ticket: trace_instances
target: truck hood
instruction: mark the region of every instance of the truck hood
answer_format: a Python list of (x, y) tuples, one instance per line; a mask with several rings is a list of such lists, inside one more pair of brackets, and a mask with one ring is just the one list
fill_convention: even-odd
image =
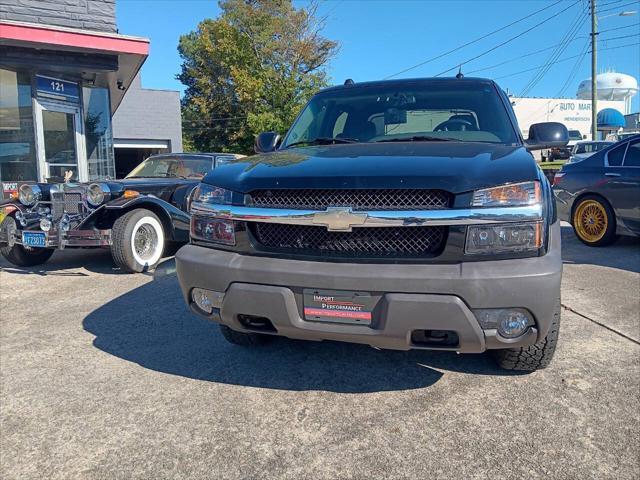
[(295, 189), (404, 188), (441, 189), (455, 194), (497, 185), (538, 179), (539, 171), (531, 154), (522, 146), (495, 145), (484, 143), (442, 142), (427, 143), (409, 142), (393, 143), (351, 144), (296, 148), (248, 157), (220, 166), (208, 174), (203, 181), (216, 186), (243, 193), (259, 189)]

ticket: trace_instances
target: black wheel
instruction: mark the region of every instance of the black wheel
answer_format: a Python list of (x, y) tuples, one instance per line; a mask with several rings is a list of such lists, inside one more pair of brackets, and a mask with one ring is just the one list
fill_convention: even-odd
[(543, 340), (531, 346), (511, 349), (493, 350), (491, 352), (499, 366), (503, 369), (521, 371), (533, 371), (547, 367), (553, 358), (559, 336), (561, 311), (560, 299), (558, 297), (555, 307), (552, 322), (549, 331)]
[[(27, 267), (39, 265), (47, 262), (49, 258), (53, 255), (54, 250), (50, 249), (30, 247), (26, 247), (16, 244), (10, 245), (6, 245), (0, 248), (0, 253), (13, 265), (21, 267)], [(10, 236), (16, 229), (15, 219), (12, 217), (5, 218), (0, 227)]]
[(255, 346), (262, 345), (268, 342), (272, 339), (270, 335), (264, 335), (256, 333), (250, 333), (238, 332), (225, 325), (220, 325), (220, 329), (222, 334), (227, 341), (232, 344), (244, 346)]
[(122, 270), (129, 272), (141, 272), (153, 269), (162, 258), (165, 244), (165, 236), (163, 227), (158, 217), (148, 209), (134, 209), (116, 220), (112, 228), (112, 245), (111, 250), (114, 261)]
[(596, 247), (609, 245), (617, 240), (615, 214), (607, 201), (603, 198), (596, 195), (586, 195), (578, 200), (574, 205), (571, 220), (574, 231), (578, 239), (583, 243), (589, 246)]
[(27, 267), (39, 265), (47, 262), (54, 252), (54, 249), (38, 248), (26, 247), (16, 244), (11, 247), (5, 246), (0, 249), (0, 253), (12, 264), (21, 267)]

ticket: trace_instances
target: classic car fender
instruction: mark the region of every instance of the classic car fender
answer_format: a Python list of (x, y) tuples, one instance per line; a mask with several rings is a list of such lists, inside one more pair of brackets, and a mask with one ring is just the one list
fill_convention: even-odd
[(154, 212), (161, 220), (166, 231), (168, 238), (173, 241), (182, 242), (187, 242), (189, 239), (190, 215), (171, 204), (157, 197), (150, 195), (142, 195), (131, 199), (123, 198), (118, 198), (104, 205), (103, 208), (107, 211), (115, 212), (122, 211), (120, 212), (128, 211), (135, 208), (145, 208)]

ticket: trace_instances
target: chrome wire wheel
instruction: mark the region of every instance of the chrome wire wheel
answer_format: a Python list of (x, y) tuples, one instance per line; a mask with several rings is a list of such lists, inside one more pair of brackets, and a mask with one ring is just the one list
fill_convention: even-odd
[(155, 216), (143, 216), (135, 221), (130, 235), (130, 250), (134, 260), (142, 267), (154, 266), (160, 259), (163, 253), (165, 240), (162, 226)]
[(575, 211), (574, 218), (574, 223), (575, 229), (580, 238), (586, 242), (591, 243), (597, 242), (603, 238), (607, 230), (609, 222), (607, 212), (602, 204), (596, 200), (590, 199), (584, 201), (579, 204)]
[(140, 259), (147, 261), (153, 257), (158, 247), (158, 235), (155, 229), (149, 224), (141, 224), (134, 234), (134, 246), (135, 252)]

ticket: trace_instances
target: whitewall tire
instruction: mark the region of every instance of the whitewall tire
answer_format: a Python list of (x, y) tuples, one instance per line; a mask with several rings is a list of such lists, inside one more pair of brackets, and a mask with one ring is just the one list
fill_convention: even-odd
[(152, 211), (145, 209), (135, 209), (117, 219), (112, 228), (112, 255), (117, 265), (125, 271), (134, 272), (141, 272), (153, 269), (162, 258), (165, 247), (165, 235), (163, 226), (158, 217)]

